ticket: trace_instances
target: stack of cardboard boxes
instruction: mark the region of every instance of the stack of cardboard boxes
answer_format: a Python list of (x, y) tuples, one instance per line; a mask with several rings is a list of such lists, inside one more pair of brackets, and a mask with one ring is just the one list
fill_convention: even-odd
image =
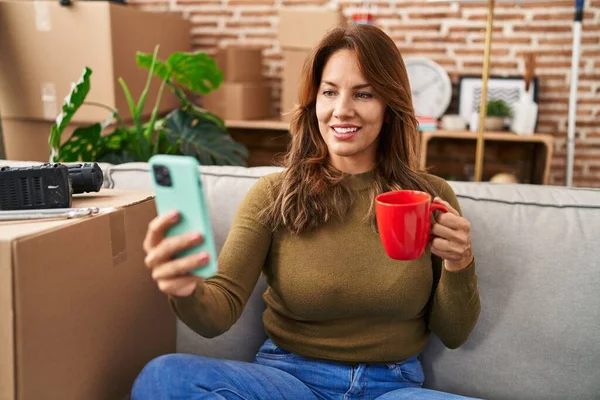
[(298, 92), (304, 63), (310, 52), (330, 29), (345, 23), (342, 13), (337, 10), (301, 10), (284, 8), (280, 10), (279, 33), (279, 43), (283, 56), (283, 64), (281, 94), (281, 110), (282, 120), (287, 121), (291, 120), (293, 110), (298, 101)]
[[(118, 82), (119, 76), (124, 79), (136, 101), (147, 81), (147, 71), (136, 65), (136, 51), (152, 53), (156, 45), (160, 45), (159, 58), (165, 60), (173, 51), (191, 51), (190, 23), (177, 14), (144, 12), (131, 7), (108, 2), (75, 2), (69, 7), (60, 6), (59, 2), (49, 0), (8, 2), (0, 0), (0, 93), (0, 114), (7, 158), (12, 160), (49, 161), (48, 137), (51, 125), (61, 109), (64, 99), (70, 91), (72, 83), (78, 80), (85, 66), (92, 68), (91, 89), (86, 102), (99, 103), (118, 110), (126, 121), (131, 119), (125, 96)], [(63, 138), (68, 137), (75, 127), (104, 121), (111, 113), (103, 108), (84, 105), (75, 115), (72, 126)], [(150, 115), (160, 83), (156, 78), (147, 97), (144, 115)], [(169, 91), (165, 92), (159, 111), (165, 112), (177, 107), (179, 103)]]
[(215, 59), (223, 74), (223, 82), (219, 88), (203, 98), (203, 107), (226, 120), (252, 120), (269, 118), (271, 113), (271, 93), (269, 85), (264, 79), (262, 73), (262, 49), (249, 47), (235, 46), (231, 46), (218, 50)]

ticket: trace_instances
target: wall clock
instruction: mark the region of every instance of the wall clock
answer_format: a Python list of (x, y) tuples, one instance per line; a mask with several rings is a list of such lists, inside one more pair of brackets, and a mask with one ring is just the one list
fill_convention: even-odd
[(434, 61), (424, 57), (406, 57), (404, 60), (410, 83), (414, 108), (417, 116), (430, 116), (436, 118), (440, 118), (449, 106), (452, 96), (452, 85), (448, 74), (443, 67)]

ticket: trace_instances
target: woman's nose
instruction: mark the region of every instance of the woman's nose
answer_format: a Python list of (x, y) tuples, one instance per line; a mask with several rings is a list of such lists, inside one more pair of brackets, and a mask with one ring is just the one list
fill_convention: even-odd
[(334, 117), (341, 119), (345, 119), (354, 116), (354, 109), (352, 100), (350, 96), (340, 95), (342, 96), (338, 96), (335, 106), (334, 113)]

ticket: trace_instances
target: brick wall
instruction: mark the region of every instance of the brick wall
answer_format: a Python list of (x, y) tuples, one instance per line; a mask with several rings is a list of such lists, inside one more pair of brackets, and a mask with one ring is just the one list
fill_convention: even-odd
[[(574, 0), (538, 2), (517, 1), (518, 5), (496, 2), (491, 75), (521, 75), (524, 70), (523, 53), (534, 50), (538, 56), (536, 73), (540, 80), (538, 132), (554, 134), (556, 146), (552, 165), (551, 184), (564, 185), (565, 175), (568, 104), (572, 42), (572, 23), (574, 11)], [(370, 0), (371, 11), (376, 17), (376, 24), (392, 36), (404, 55), (424, 55), (440, 63), (448, 72), (456, 86), (458, 74), (471, 75), (481, 74), (484, 36), (487, 11), (486, 3), (429, 3), (422, 1)], [(215, 48), (232, 43), (240, 43), (264, 46), (265, 77), (273, 83), (274, 116), (277, 111), (281, 55), (277, 40), (277, 9), (281, 7), (333, 7), (339, 5), (347, 17), (361, 8), (363, 1), (347, 0), (129, 0), (130, 3), (150, 11), (182, 11), (193, 23), (192, 35), (195, 49), (212, 54)], [(585, 0), (577, 116), (574, 186), (600, 187), (600, 0)], [(455, 100), (448, 112), (457, 111)]]

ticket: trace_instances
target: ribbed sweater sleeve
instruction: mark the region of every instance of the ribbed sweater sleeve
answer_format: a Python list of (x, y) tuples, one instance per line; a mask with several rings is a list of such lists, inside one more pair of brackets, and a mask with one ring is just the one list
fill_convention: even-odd
[[(467, 268), (457, 272), (453, 272), (446, 270), (442, 259), (434, 255), (432, 259), (432, 263), (434, 278), (434, 287), (429, 315), (429, 329), (442, 340), (445, 346), (452, 349), (457, 348), (465, 342), (473, 329), (478, 319), (481, 307), (474, 260)], [(438, 191), (439, 197), (447, 201), (462, 215), (461, 209), (453, 190), (446, 182), (440, 179)]]
[(239, 318), (256, 284), (266, 260), (271, 242), (271, 231), (259, 219), (259, 213), (270, 200), (270, 188), (267, 177), (262, 177), (250, 190), (237, 211), (227, 238), (219, 255), (219, 271), (217, 275), (199, 284), (194, 293), (187, 297), (171, 298), (172, 305), (179, 319), (200, 335), (206, 337), (215, 337), (227, 331)]

